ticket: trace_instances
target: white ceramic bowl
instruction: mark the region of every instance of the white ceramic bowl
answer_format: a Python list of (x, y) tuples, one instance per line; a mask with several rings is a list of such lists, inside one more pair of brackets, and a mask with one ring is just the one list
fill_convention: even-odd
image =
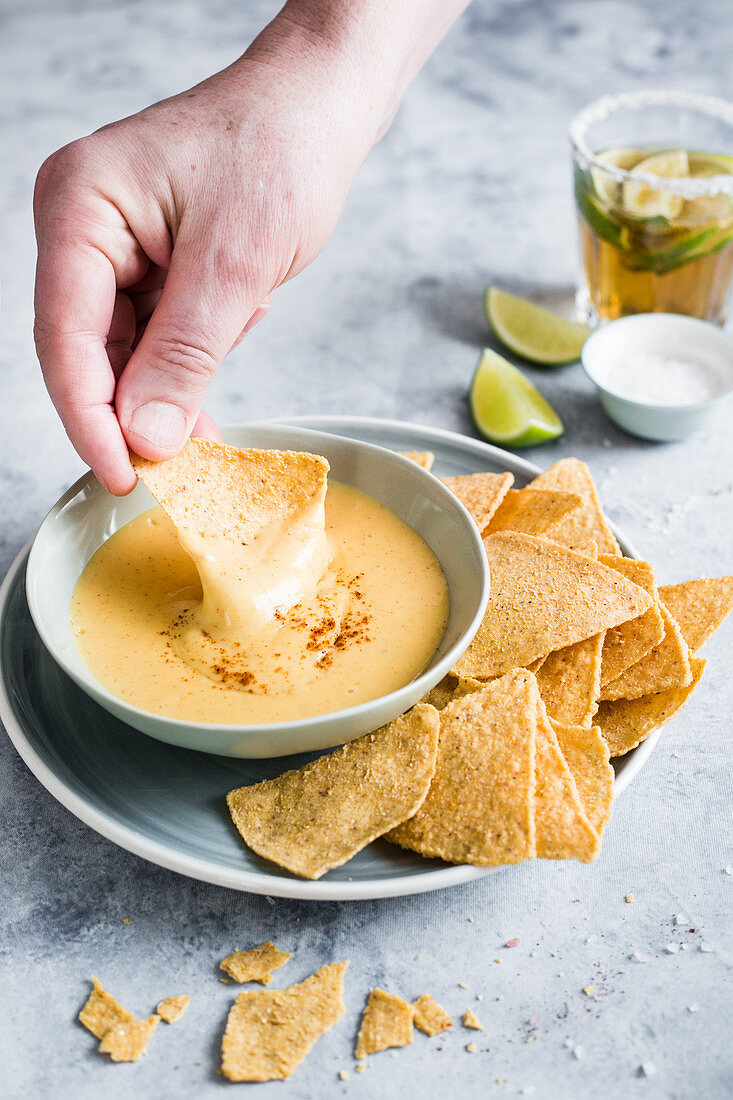
[(154, 502), (141, 482), (128, 497), (116, 498), (106, 493), (91, 473), (83, 477), (53, 506), (37, 533), (29, 556), (26, 585), (29, 608), (42, 641), (67, 674), (90, 696), (123, 722), (161, 741), (187, 748), (233, 757), (271, 757), (330, 748), (378, 728), (414, 704), (443, 677), (467, 647), (482, 620), (489, 594), (488, 566), (478, 530), (459, 500), (435, 477), (410, 460), (380, 447), (299, 427), (244, 425), (222, 429), (225, 442), (237, 446), (307, 451), (327, 457), (333, 479), (357, 487), (389, 508), (424, 539), (438, 558), (447, 577), (450, 593), (450, 615), (445, 634), (427, 669), (409, 684), (390, 694), (350, 708), (297, 721), (252, 725), (233, 725), (186, 722), (143, 711), (114, 696), (95, 679), (77, 649), (69, 625), (69, 604), (76, 581), (94, 552), (114, 532)]
[[(678, 314), (649, 313), (630, 316), (603, 324), (585, 342), (581, 356), (584, 370), (597, 389), (602, 406), (610, 418), (623, 429), (637, 436), (656, 441), (673, 441), (683, 439), (704, 427), (733, 392), (733, 343), (716, 325)], [(635, 400), (613, 390), (604, 375), (604, 367), (609, 361), (630, 355), (654, 356), (698, 362), (716, 373), (720, 380), (719, 391), (709, 399), (689, 404), (666, 404)]]

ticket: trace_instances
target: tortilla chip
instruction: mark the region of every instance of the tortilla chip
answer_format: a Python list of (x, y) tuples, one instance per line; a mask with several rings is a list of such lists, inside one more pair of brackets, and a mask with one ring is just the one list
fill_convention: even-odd
[(480, 690), (456, 700), (440, 711), (440, 732), (435, 773), (425, 801), (413, 817), (387, 834), (386, 839), (427, 856), (436, 856), (451, 862), (488, 866), (519, 862), (535, 855), (533, 790), (535, 743), (539, 694), (534, 676), (518, 668)]
[(224, 970), (235, 982), (242, 983), (256, 981), (267, 985), (271, 979), (271, 973), (280, 968), (291, 958), (291, 954), (279, 951), (272, 942), (269, 941), (247, 951), (237, 951), (224, 959), (220, 964), (220, 969)]
[(482, 534), (515, 480), (511, 473), (477, 473), (475, 474), (440, 479), (458, 498), (471, 515)]
[(483, 1026), (470, 1008), (464, 1014), (462, 1021), (463, 1026), (466, 1028), (478, 1030), (483, 1030)]
[(349, 963), (340, 962), (324, 966), (302, 982), (282, 990), (242, 991), (237, 997), (229, 1013), (221, 1047), (222, 1056), (221, 1073), (231, 1081), (267, 1081), (287, 1078), (302, 1062), (318, 1038), (338, 1022), (345, 1011), (342, 997), (344, 972)]
[(190, 996), (186, 995), (176, 995), (171, 997), (166, 998), (159, 1003), (156, 1009), (156, 1014), (169, 1025), (175, 1022), (183, 1015), (190, 1001)]
[(435, 767), (439, 722), (437, 710), (429, 705), (420, 704), (374, 733), (370, 733), (292, 772), (228, 793), (227, 800), (232, 818), (245, 843), (260, 855), (303, 877), (317, 879), (330, 869), (342, 865), (366, 845), (413, 814), (425, 799)]
[(581, 556), (554, 542), (514, 532), (501, 532), (484, 538), (491, 575), (491, 590), (485, 618), (471, 644), (451, 671), (457, 675), (483, 680), (500, 675), (512, 668), (524, 667), (551, 652), (595, 635), (609, 627), (638, 616), (652, 604), (649, 595), (615, 571)]
[(455, 699), (481, 689), (485, 686), (484, 682), (471, 679), (459, 677), (449, 673), (422, 698), (421, 702), (434, 706), (437, 710), (441, 710)]
[(102, 1039), (98, 1048), (100, 1052), (109, 1054), (113, 1062), (136, 1062), (145, 1054), (149, 1041), (160, 1020), (159, 1015), (151, 1015), (148, 1019), (123, 1022), (118, 1023), (107, 1031)]
[(577, 787), (560, 748), (556, 734), (546, 714), (544, 707), (540, 702), (537, 720), (535, 778), (535, 808), (536, 854), (538, 858), (555, 859), (577, 859), (586, 863), (594, 860), (600, 852), (600, 836), (590, 823), (580, 799)]
[(565, 726), (552, 721), (562, 753), (575, 782), (580, 800), (590, 823), (600, 835), (612, 814), (614, 771), (609, 761), (609, 748), (598, 727)]
[(733, 576), (725, 576), (720, 578), (692, 580), (676, 585), (664, 586), (658, 590), (660, 597), (677, 623), (691, 652), (695, 653), (707, 639), (720, 625), (733, 608)]
[(635, 619), (626, 622), (608, 630), (604, 642), (601, 671), (601, 683), (602, 687), (618, 677), (627, 669), (647, 655), (664, 637), (664, 623), (658, 605), (658, 597), (653, 567), (649, 563), (611, 555), (602, 555), (599, 559), (601, 563), (617, 570), (630, 581), (647, 591), (654, 601), (653, 605)]
[(652, 732), (661, 727), (675, 715), (684, 705), (701, 678), (706, 662), (700, 658), (691, 657), (692, 682), (683, 687), (672, 687), (658, 693), (635, 698), (601, 703), (595, 718), (595, 723), (599, 728), (609, 747), (611, 758), (624, 755), (639, 744)]
[[(541, 667), (546, 659), (546, 657), (541, 657), (525, 665), (526, 669), (536, 675), (538, 671)], [(480, 680), (475, 682), (480, 683)]]
[(484, 531), (489, 534), (504, 530), (512, 530), (541, 537), (553, 537), (553, 533), (567, 521), (573, 514), (581, 510), (584, 504), (583, 498), (576, 493), (570, 493), (526, 488), (521, 490), (509, 490)]
[(427, 451), (418, 452), (413, 451), (409, 452), (397, 452), (402, 456), (411, 460), (424, 469), (430, 471), (434, 463), (434, 453)]
[(451, 1027), (452, 1022), (450, 1017), (439, 1003), (434, 1000), (429, 994), (425, 993), (411, 1004), (414, 1011), (414, 1023), (417, 1028), (428, 1036), (432, 1037)]
[(110, 994), (103, 988), (97, 977), (92, 975), (93, 989), (78, 1016), (79, 1021), (98, 1039), (102, 1039), (108, 1031), (119, 1024), (135, 1022), (135, 1016), (125, 1008)]
[(604, 517), (594, 482), (586, 464), (575, 458), (567, 458), (557, 462), (530, 482), (528, 487), (533, 489), (554, 490), (579, 494), (584, 500), (584, 507), (567, 520), (555, 537), (563, 545), (576, 547), (590, 539), (596, 541), (599, 552), (620, 555), (621, 550)]
[(635, 698), (665, 690), (671, 687), (686, 687), (692, 679), (688, 649), (679, 627), (660, 600), (659, 608), (664, 624), (664, 635), (661, 641), (644, 657), (601, 690), (601, 699), (605, 701)]
[(411, 1044), (413, 1039), (413, 1020), (415, 1013), (414, 1007), (398, 996), (386, 992), (376, 987), (369, 995), (363, 1014), (354, 1057), (358, 1059), (388, 1048), (405, 1046)]
[(536, 673), (539, 689), (549, 717), (554, 720), (569, 725), (590, 726), (597, 707), (600, 690), (601, 658), (604, 641), (604, 631), (589, 638), (550, 653), (540, 666)]

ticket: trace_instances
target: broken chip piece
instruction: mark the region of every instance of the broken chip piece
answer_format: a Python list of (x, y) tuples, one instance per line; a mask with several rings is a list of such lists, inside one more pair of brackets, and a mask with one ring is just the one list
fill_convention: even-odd
[(367, 1003), (364, 1009), (355, 1052), (355, 1058), (360, 1059), (388, 1048), (401, 1047), (411, 1044), (413, 1039), (413, 1021), (415, 1013), (413, 1006), (401, 998), (376, 987), (370, 992)]
[(552, 538), (555, 531), (566, 523), (570, 517), (583, 508), (583, 498), (575, 493), (525, 488), (520, 490), (509, 490), (492, 517), (484, 533), (489, 534), (504, 530), (512, 530), (540, 537)]
[(176, 1022), (184, 1013), (187, 1008), (190, 1001), (190, 996), (182, 994), (171, 996), (160, 1001), (156, 1009), (156, 1014), (164, 1021), (169, 1024)]
[(690, 661), (693, 680), (685, 686), (675, 686), (656, 693), (631, 699), (623, 699), (601, 703), (594, 719), (609, 747), (611, 757), (623, 755), (641, 743), (650, 733), (664, 725), (683, 707), (702, 676), (706, 663), (704, 659), (692, 657)]
[(330, 869), (341, 865), (377, 837), (413, 815), (426, 797), (435, 766), (439, 721), (436, 709), (426, 704), (420, 704), (374, 733), (368, 734), (292, 772), (228, 793), (227, 800), (234, 823), (249, 848), (300, 876), (316, 880)]
[(479, 530), (483, 534), (489, 522), (509, 490), (514, 480), (512, 473), (477, 473), (463, 476), (443, 478), (443, 482), (458, 498), (473, 518)]
[(491, 575), (491, 588), (488, 606), (481, 625), (471, 644), (451, 671), (460, 676), (485, 679), (500, 675), (513, 668), (522, 667), (551, 652), (595, 635), (611, 626), (635, 617), (652, 605), (651, 597), (642, 589), (628, 581), (617, 572), (548, 540), (506, 531), (483, 538)]
[(130, 1023), (136, 1020), (134, 1015), (125, 1008), (109, 993), (105, 990), (97, 977), (92, 975), (93, 988), (77, 1019), (98, 1039), (102, 1039), (111, 1028), (123, 1023)]
[(340, 962), (324, 966), (302, 982), (283, 990), (244, 991), (239, 994), (229, 1013), (221, 1047), (222, 1056), (221, 1073), (231, 1081), (265, 1081), (288, 1078), (302, 1062), (318, 1038), (338, 1022), (345, 1011), (342, 997), (344, 973), (348, 963)]
[(462, 1023), (465, 1028), (479, 1030), (483, 1030), (483, 1026), (470, 1008), (463, 1014)]
[(440, 732), (435, 773), (425, 801), (415, 815), (387, 834), (388, 840), (427, 856), (438, 856), (450, 862), (487, 866), (518, 862), (535, 854), (534, 823), (534, 756), (539, 694), (534, 676), (521, 668), (491, 682), (482, 690), (456, 700), (440, 711)]
[(717, 578), (705, 578), (659, 588), (659, 596), (677, 623), (691, 652), (696, 653), (706, 640), (722, 623), (733, 608), (733, 576), (725, 576)]
[(430, 1037), (434, 1036), (451, 1027), (452, 1023), (451, 1018), (441, 1005), (428, 994), (424, 993), (411, 1004), (414, 1011), (414, 1024), (421, 1031)]
[(121, 1022), (110, 1028), (103, 1037), (98, 1048), (100, 1052), (109, 1054), (113, 1062), (136, 1062), (145, 1054), (150, 1038), (161, 1020), (158, 1015), (154, 1014), (146, 1019)]
[(661, 640), (639, 661), (625, 670), (621, 675), (602, 688), (600, 698), (606, 702), (625, 698), (631, 699), (659, 692), (672, 687), (686, 687), (692, 680), (688, 647), (679, 627), (662, 602), (660, 600), (659, 607), (664, 626), (664, 634)]
[(220, 969), (224, 970), (235, 982), (242, 983), (255, 981), (265, 984), (269, 983), (272, 973), (284, 965), (292, 956), (288, 953), (278, 950), (272, 942), (268, 941), (246, 951), (236, 951), (220, 962)]

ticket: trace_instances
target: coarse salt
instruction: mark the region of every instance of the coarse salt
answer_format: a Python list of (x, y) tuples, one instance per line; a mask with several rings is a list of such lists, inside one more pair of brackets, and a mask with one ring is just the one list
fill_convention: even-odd
[(692, 360), (657, 354), (643, 354), (626, 354), (622, 358), (610, 357), (594, 367), (594, 376), (599, 385), (620, 397), (646, 404), (669, 406), (685, 406), (709, 400), (725, 392), (727, 383), (719, 369), (712, 363)]

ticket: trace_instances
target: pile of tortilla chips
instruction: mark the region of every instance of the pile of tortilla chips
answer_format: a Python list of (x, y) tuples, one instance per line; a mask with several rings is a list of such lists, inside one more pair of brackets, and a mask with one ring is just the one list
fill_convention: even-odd
[[(444, 479), (480, 527), (491, 573), (491, 592), (485, 617), (473, 641), (451, 672), (410, 712), (382, 729), (299, 770), (228, 794), (233, 819), (245, 842), (261, 855), (304, 877), (316, 878), (347, 860), (378, 836), (429, 857), (482, 866), (516, 863), (528, 858), (594, 860), (612, 807), (614, 774), (609, 759), (629, 752), (681, 709), (702, 675), (705, 663), (695, 652), (733, 607), (733, 577), (699, 580), (657, 589), (652, 565), (624, 557), (604, 517), (589, 468), (573, 458), (562, 460), (517, 491), (511, 473), (483, 473)], [(429, 456), (413, 456), (429, 469)]]

